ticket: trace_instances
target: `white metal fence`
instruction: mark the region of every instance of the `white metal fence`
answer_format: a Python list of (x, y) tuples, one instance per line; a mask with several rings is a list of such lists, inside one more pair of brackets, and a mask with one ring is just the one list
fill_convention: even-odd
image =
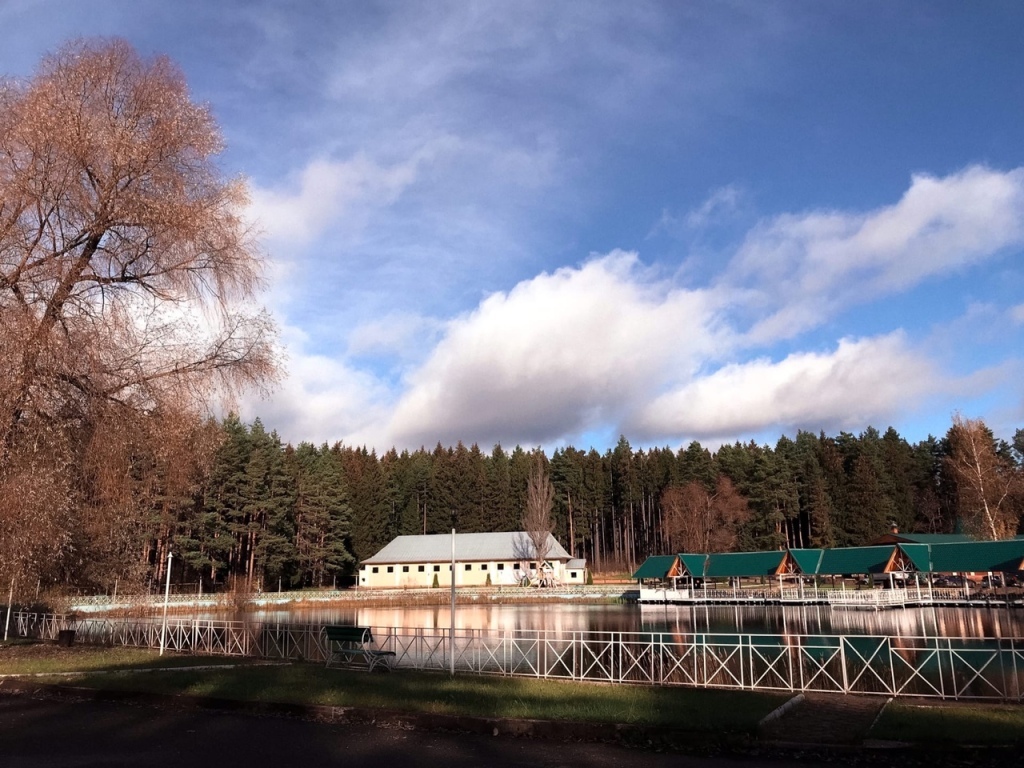
[[(450, 590), (446, 588), (333, 589), (275, 592), (232, 593), (228, 592), (197, 594), (180, 593), (168, 595), (166, 602), (173, 607), (199, 607), (214, 610), (245, 606), (268, 606), (298, 603), (318, 604), (373, 603), (398, 603), (421, 602), (429, 604), (450, 604)], [(635, 585), (621, 584), (617, 585), (571, 585), (543, 589), (515, 586), (485, 587), (457, 587), (456, 602), (473, 602), (490, 600), (529, 601), (585, 599), (634, 599), (639, 594)], [(165, 604), (165, 594), (88, 595), (69, 598), (69, 611), (91, 613), (115, 610), (140, 609), (158, 609)]]
[[(1024, 639), (806, 635), (718, 634), (695, 632), (584, 632), (456, 630), (453, 639), (448, 629), (372, 627), (376, 647), (396, 653), (395, 668), (449, 671), (452, 653), (456, 671), (585, 681), (761, 690), (850, 693), (942, 698), (1024, 701)], [(274, 659), (324, 661), (328, 650), (322, 626), (177, 619), (167, 621), (166, 648), (187, 653), (236, 655)], [(53, 639), (61, 629), (75, 629), (77, 642), (159, 648), (162, 625), (161, 619), (77, 619), (49, 614), (16, 613), (13, 624), (19, 636)]]

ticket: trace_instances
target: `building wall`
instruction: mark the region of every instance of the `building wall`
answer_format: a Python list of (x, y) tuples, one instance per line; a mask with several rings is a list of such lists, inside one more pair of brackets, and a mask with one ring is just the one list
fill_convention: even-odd
[[(431, 587), (436, 573), (439, 587), (451, 587), (450, 573), (451, 561), (442, 563), (363, 563), (360, 567), (358, 583), (361, 588), (416, 588)], [(489, 575), (493, 586), (509, 586), (519, 584), (531, 565), (536, 563), (508, 561), (455, 561), (455, 586), (485, 586)], [(585, 579), (584, 569), (567, 570), (563, 561), (549, 561), (553, 568), (555, 577), (564, 584), (583, 584)]]

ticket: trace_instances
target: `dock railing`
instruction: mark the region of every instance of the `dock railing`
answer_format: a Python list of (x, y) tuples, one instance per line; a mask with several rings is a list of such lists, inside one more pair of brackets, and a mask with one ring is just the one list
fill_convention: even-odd
[[(900, 637), (867, 635), (733, 634), (673, 631), (605, 632), (562, 632), (538, 630), (481, 630), (426, 628), (371, 627), (378, 648), (396, 653), (395, 668), (448, 672), (454, 655), (454, 668), (460, 672), (596, 682), (798, 692), (823, 692), (1022, 702), (1024, 696), (1024, 638)], [(327, 646), (322, 625), (252, 623), (194, 619), (168, 619), (165, 648), (179, 652), (321, 662), (326, 660)], [(75, 629), (77, 642), (153, 648), (160, 646), (162, 622), (159, 618), (137, 619), (78, 618), (21, 612), (14, 615), (13, 629), (18, 636), (53, 640), (61, 629)]]

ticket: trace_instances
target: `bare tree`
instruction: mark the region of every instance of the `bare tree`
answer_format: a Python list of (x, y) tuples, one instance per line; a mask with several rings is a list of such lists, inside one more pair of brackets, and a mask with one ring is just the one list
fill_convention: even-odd
[[(276, 374), (274, 330), (268, 315), (252, 305), (260, 281), (261, 255), (243, 215), (247, 195), (242, 181), (225, 179), (214, 162), (223, 142), (208, 108), (191, 101), (181, 70), (164, 57), (144, 61), (125, 41), (73, 42), (45, 59), (31, 80), (0, 82), (0, 360), (6, 373), (0, 383), (0, 573), (32, 571), (67, 554), (73, 542), (56, 533), (90, 528), (68, 524), (87, 508), (108, 527), (139, 511), (131, 492), (141, 473), (161, 464), (167, 470), (181, 465), (191, 446), (178, 438), (197, 427), (215, 400), (231, 398), (240, 388), (272, 381)], [(165, 491), (174, 493), (172, 472), (167, 473)], [(186, 451), (177, 457), (166, 456), (172, 445)]]
[(528, 480), (526, 506), (521, 523), (526, 534), (530, 541), (537, 564), (537, 576), (541, 576), (544, 564), (550, 552), (551, 535), (554, 527), (551, 513), (554, 499), (554, 489), (541, 461), (538, 459), (531, 470)]
[(750, 518), (750, 512), (746, 499), (741, 496), (727, 477), (720, 474), (714, 493), (710, 493), (700, 481), (693, 481), (682, 487), (669, 487), (662, 493), (662, 502), (670, 547), (679, 552), (728, 552), (735, 546), (740, 526)]
[(1020, 471), (1011, 461), (997, 453), (992, 433), (981, 420), (967, 419), (957, 412), (947, 436), (948, 448), (945, 465), (955, 482), (959, 515), (967, 530), (981, 537), (996, 540), (1011, 537), (1016, 533), (1021, 513), (1022, 494), (1024, 487)]

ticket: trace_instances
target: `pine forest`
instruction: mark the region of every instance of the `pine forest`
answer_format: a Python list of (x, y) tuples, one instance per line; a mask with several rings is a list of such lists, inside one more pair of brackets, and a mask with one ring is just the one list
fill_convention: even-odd
[(87, 570), (62, 575), (78, 587), (108, 591), (116, 579), (161, 585), (168, 546), (178, 559), (173, 581), (206, 590), (230, 586), (269, 590), (349, 585), (357, 565), (397, 535), (516, 530), (521, 524), (531, 467), (540, 460), (554, 485), (554, 534), (574, 556), (585, 558), (592, 572), (628, 572), (650, 554), (686, 551), (732, 551), (865, 545), (894, 527), (907, 532), (968, 532), (985, 539), (1016, 535), (1020, 519), (1024, 430), (1018, 430), (1012, 445), (995, 439), (983, 423), (957, 418), (946, 436), (910, 444), (893, 429), (830, 436), (802, 431), (771, 446), (735, 443), (712, 452), (695, 441), (682, 449), (634, 450), (625, 437), (605, 453), (565, 446), (548, 456), (540, 449), (437, 445), (431, 450), (374, 452), (362, 446), (285, 444), (257, 420), (248, 426), (233, 416), (204, 428), (213, 447), (205, 470), (198, 462), (187, 490), (167, 495), (151, 487), (149, 516), (138, 532), (138, 547), (121, 550), (121, 559), (94, 552)]

